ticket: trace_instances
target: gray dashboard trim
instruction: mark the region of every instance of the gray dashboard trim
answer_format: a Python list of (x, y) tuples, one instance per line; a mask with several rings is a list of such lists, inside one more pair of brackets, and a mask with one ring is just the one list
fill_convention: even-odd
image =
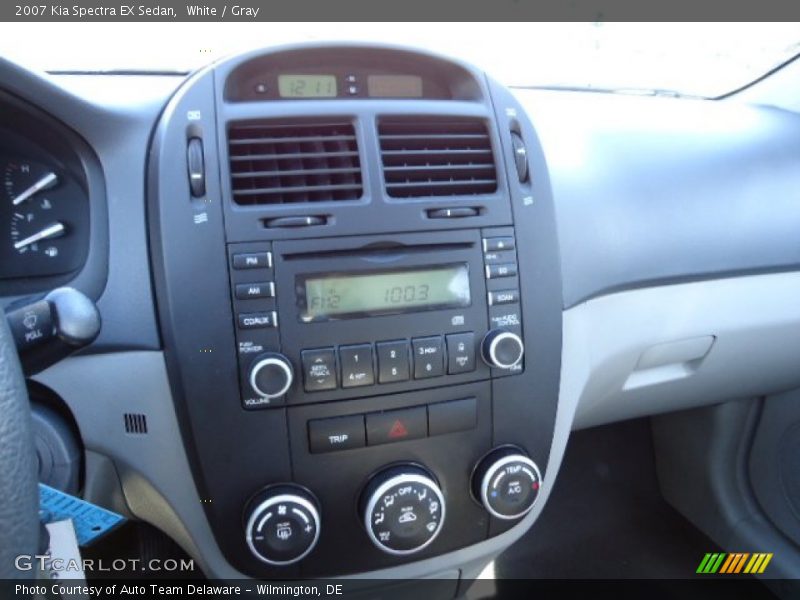
[[(690, 283), (622, 292), (590, 300), (565, 312), (561, 402), (568, 401), (578, 404), (573, 430), (617, 421), (791, 389), (800, 385), (800, 302), (800, 272), (795, 272)], [(564, 389), (580, 395), (577, 399), (565, 398)], [(660, 360), (652, 361), (657, 351)]]
[(554, 194), (561, 252), (564, 304), (568, 309), (585, 300), (621, 290), (798, 269), (800, 260), (800, 116), (785, 111), (730, 102), (701, 101), (587, 93), (514, 90), (535, 126), (544, 150)]

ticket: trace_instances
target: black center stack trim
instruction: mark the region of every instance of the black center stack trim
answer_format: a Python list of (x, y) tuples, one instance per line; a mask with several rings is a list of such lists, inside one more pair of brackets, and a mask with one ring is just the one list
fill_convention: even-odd
[[(200, 497), (213, 499), (202, 507), (224, 558), (239, 571), (263, 579), (337, 576), (391, 567), (471, 547), (517, 524), (494, 517), (472, 497), (470, 473), (494, 447), (510, 444), (523, 450), (540, 468), (547, 464), (555, 424), (561, 349), (561, 301), (555, 221), (545, 162), (533, 128), (514, 97), (475, 68), (412, 50), (334, 45), (255, 52), (225, 60), (192, 76), (171, 100), (155, 132), (148, 171), (148, 213), (158, 313), (176, 412)], [(399, 463), (423, 470), (440, 486), (448, 511), (433, 540), (413, 556), (380, 552), (366, 530), (357, 502), (376, 475)], [(249, 547), (243, 512), (255, 495), (278, 484), (308, 490), (320, 508), (319, 540), (298, 562), (260, 560)], [(308, 281), (369, 275), (382, 299), (386, 277), (397, 276), (397, 298), (388, 293), (379, 311), (367, 288), (349, 298), (350, 311), (337, 311), (336, 289), (325, 297), (326, 311), (310, 311)], [(335, 95), (322, 98), (281, 98), (278, 84), (281, 76), (328, 75), (337, 83)], [(481, 354), (486, 337), (499, 331), (514, 335), (524, 347), (524, 358), (510, 368), (491, 368)], [(369, 77), (401, 76), (393, 84), (420, 80), (400, 97), (370, 97)], [(175, 164), (175, 157), (189, 157), (188, 143), (203, 145), (204, 196), (191, 183), (192, 164)], [(525, 145), (528, 168), (523, 182), (517, 174), (512, 135)], [(436, 274), (454, 278), (431, 297)]]

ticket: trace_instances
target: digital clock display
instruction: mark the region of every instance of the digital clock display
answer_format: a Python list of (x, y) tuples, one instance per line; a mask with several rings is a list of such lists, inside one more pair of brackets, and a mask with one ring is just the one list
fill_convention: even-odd
[(283, 74), (278, 76), (278, 89), (280, 97), (285, 98), (305, 98), (336, 97), (337, 93), (337, 84), (336, 77), (332, 75), (296, 74)]
[(455, 308), (469, 306), (471, 302), (467, 264), (457, 264), (388, 271), (372, 271), (368, 273), (351, 273), (301, 276), (298, 281), (301, 311), (300, 318), (303, 322), (321, 321), (437, 309)]

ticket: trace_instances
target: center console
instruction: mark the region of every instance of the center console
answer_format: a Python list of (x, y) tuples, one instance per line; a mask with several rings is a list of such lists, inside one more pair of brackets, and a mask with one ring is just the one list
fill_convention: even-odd
[(364, 573), (475, 546), (520, 524), (552, 477), (546, 471), (556, 415), (561, 347), (561, 291), (552, 200), (544, 161), (533, 127), (510, 93), (474, 68), (426, 54), (385, 47), (317, 45), (254, 52), (216, 64), (190, 78), (171, 101), (154, 134), (147, 177), (150, 234), (161, 332), (176, 406), (199, 497), (222, 554), (237, 570), (257, 578), (320, 577)]

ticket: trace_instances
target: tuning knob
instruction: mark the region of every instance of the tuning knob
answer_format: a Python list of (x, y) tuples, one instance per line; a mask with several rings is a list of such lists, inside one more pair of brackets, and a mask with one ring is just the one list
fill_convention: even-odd
[(535, 463), (518, 448), (509, 446), (493, 450), (481, 460), (475, 470), (472, 483), (474, 495), (492, 516), (505, 520), (512, 520), (522, 517), (533, 508), (541, 487), (541, 474)]
[(290, 360), (281, 354), (275, 353), (261, 354), (255, 361), (250, 370), (249, 381), (254, 391), (265, 399), (273, 399), (284, 395), (291, 387), (294, 377), (294, 373)]
[(491, 367), (503, 369), (511, 369), (517, 366), (522, 359), (524, 352), (524, 345), (520, 336), (513, 332), (501, 329), (495, 329), (489, 331), (485, 336), (482, 343), (482, 356), (484, 361)]
[(315, 546), (319, 538), (320, 526), (319, 508), (316, 499), (306, 489), (293, 485), (277, 485), (266, 489), (255, 496), (248, 504), (245, 510), (245, 530), (246, 542), (256, 558), (270, 565), (281, 566), (292, 564), (304, 558)]
[(409, 555), (420, 551), (431, 544), (441, 531), (445, 515), (445, 502), (441, 489), (431, 475), (424, 469), (411, 464), (387, 469), (373, 478), (362, 495), (362, 509), (365, 527), (373, 544), (386, 553), (397, 555)]

